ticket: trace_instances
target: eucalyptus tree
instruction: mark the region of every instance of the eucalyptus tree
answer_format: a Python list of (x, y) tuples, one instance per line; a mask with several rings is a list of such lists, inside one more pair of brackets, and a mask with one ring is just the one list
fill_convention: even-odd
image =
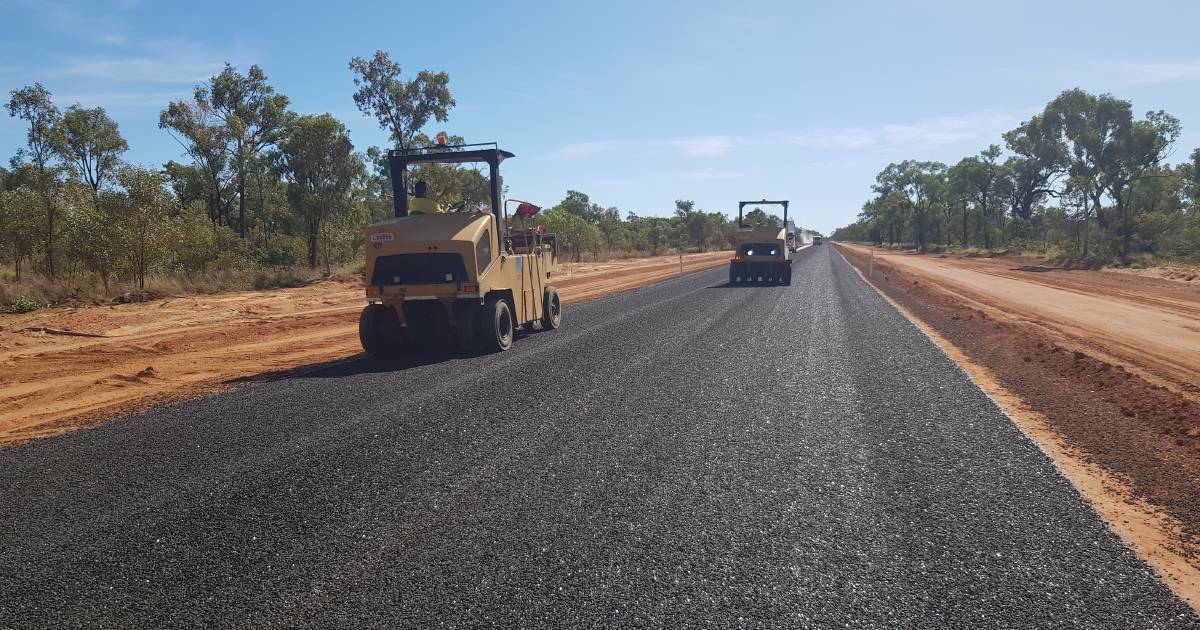
[(62, 180), (63, 169), (57, 162), (55, 149), (62, 119), (61, 113), (52, 101), (50, 92), (39, 83), (11, 91), (6, 109), (11, 116), (27, 122), (26, 146), (19, 149), (13, 160), (14, 166), (27, 166), (34, 189), (40, 197), (44, 212), (44, 224), (42, 238), (45, 249), (45, 263), (48, 274), (53, 278), (56, 274), (55, 260), (56, 233), (58, 229), (58, 208), (56, 199)]
[[(1084, 204), (1079, 215), (1086, 224), (1094, 216), (1102, 227), (1108, 228), (1110, 222), (1104, 212), (1103, 202), (1108, 188), (1106, 173), (1111, 171), (1123, 150), (1120, 145), (1132, 121), (1131, 104), (1106, 94), (1097, 96), (1076, 88), (1062, 93), (1047, 105), (1045, 115), (1059, 131), (1067, 149), (1067, 171), (1071, 191), (1077, 195), (1082, 195)], [(1089, 240), (1085, 238), (1085, 256)], [(1088, 232), (1085, 225), (1085, 237)]]
[[(1063, 93), (1047, 106), (1046, 113), (1054, 119), (1068, 148), (1068, 170), (1074, 187), (1086, 196), (1091, 208), (1083, 212), (1083, 220), (1095, 215), (1102, 228), (1120, 233), (1122, 256), (1128, 258), (1132, 229), (1132, 218), (1126, 199), (1128, 188), (1132, 183), (1147, 176), (1169, 156), (1181, 132), (1181, 125), (1178, 119), (1163, 111), (1148, 112), (1144, 120), (1134, 120), (1131, 102), (1105, 94), (1095, 96), (1077, 88)], [(1105, 210), (1103, 202), (1106, 197), (1112, 201), (1115, 217)]]
[(910, 220), (910, 205), (907, 198), (901, 192), (889, 190), (877, 190), (877, 196), (865, 203), (859, 216), (861, 220), (874, 226), (877, 233), (877, 242), (882, 244), (885, 239), (890, 246), (902, 241), (904, 228)]
[(352, 184), (365, 168), (359, 156), (355, 153), (348, 132), (343, 124), (330, 114), (298, 116), (290, 122), (288, 132), (279, 145), (277, 159), (280, 172), (288, 181), (288, 199), (304, 222), (309, 268), (316, 268), (318, 260), (318, 249), (322, 228), (331, 215), (347, 208)]
[(124, 191), (105, 189), (98, 192), (82, 182), (74, 182), (65, 187), (66, 202), (73, 208), (64, 236), (71, 249), (73, 258), (81, 262), (88, 271), (98, 276), (102, 283), (105, 296), (109, 294), (111, 280), (127, 263), (130, 249), (123, 218), (128, 206), (128, 197)]
[(127, 253), (131, 270), (140, 289), (144, 289), (147, 271), (168, 254), (167, 241), (170, 236), (168, 214), (173, 203), (164, 175), (157, 171), (134, 165), (126, 165), (119, 170), (118, 179), (126, 195), (125, 206), (119, 217), (127, 242)]
[(239, 233), (244, 239), (247, 234), (247, 180), (254, 163), (268, 147), (276, 144), (281, 139), (291, 115), (287, 110), (289, 99), (285, 95), (279, 94), (268, 84), (266, 75), (258, 65), (252, 65), (245, 76), (241, 74), (228, 62), (223, 71), (196, 89), (195, 100), (200, 106), (212, 111), (224, 128), (223, 138), (229, 143), (226, 149), (234, 173), (238, 201)]
[(0, 250), (13, 264), (14, 281), (22, 280), (23, 262), (33, 256), (36, 245), (43, 233), (43, 220), (37, 211), (38, 194), (30, 189), (22, 186), (7, 190), (0, 190)]
[(976, 156), (965, 158), (955, 165), (954, 174), (955, 187), (969, 192), (980, 214), (979, 227), (985, 249), (994, 245), (992, 229), (993, 216), (1002, 212), (1000, 203), (1003, 197), (1003, 184), (1004, 166), (998, 161), (1002, 151), (998, 145), (991, 145)]
[(230, 212), (237, 190), (227, 151), (228, 141), (228, 131), (205, 101), (196, 95), (190, 100), (172, 101), (160, 115), (159, 127), (167, 131), (180, 145), (193, 162), (195, 171), (191, 173), (185, 172), (180, 164), (168, 163), (167, 169), (172, 175), (173, 181), (188, 177), (194, 184), (193, 174), (199, 174), (199, 181), (203, 183), (203, 192), (208, 214), (214, 224), (230, 226), (232, 222)]
[(1034, 207), (1048, 195), (1055, 195), (1057, 181), (1065, 175), (1068, 165), (1067, 149), (1054, 117), (1038, 114), (1003, 135), (1007, 148), (1015, 154), (1005, 161), (1004, 167), (1008, 181), (1009, 205), (1012, 216), (1028, 223), (1032, 218)]
[(449, 75), (444, 72), (419, 71), (412, 81), (401, 80), (402, 68), (384, 51), (378, 49), (370, 60), (354, 56), (349, 64), (357, 90), (353, 96), (356, 105), (363, 114), (376, 119), (381, 129), (388, 131), (396, 148), (412, 149), (416, 137), (430, 120), (441, 122), (448, 120), (448, 111), (457, 104), (448, 89)]
[(1191, 153), (1189, 162), (1180, 165), (1180, 172), (1185, 184), (1185, 191), (1191, 202), (1193, 212), (1200, 213), (1200, 148), (1197, 148)]
[(1079, 228), (1082, 244), (1081, 251), (1084, 258), (1089, 257), (1091, 241), (1091, 223), (1094, 208), (1092, 204), (1091, 187), (1093, 183), (1086, 176), (1079, 175), (1068, 177), (1064, 182), (1059, 195), (1063, 205)]
[[(594, 225), (598, 223), (603, 210), (601, 206), (592, 202), (588, 194), (575, 190), (568, 190), (565, 197), (555, 207), (577, 216)], [(691, 212), (695, 202), (686, 202), (687, 211)], [(678, 210), (683, 202), (677, 201), (675, 206)]]
[(583, 251), (597, 251), (603, 244), (603, 236), (598, 228), (580, 216), (566, 210), (560, 206), (555, 206), (540, 215), (539, 224), (546, 226), (547, 230), (555, 234), (561, 243), (563, 249), (571, 254), (575, 262), (581, 261)]
[(970, 247), (970, 212), (975, 199), (975, 187), (972, 180), (977, 169), (978, 159), (974, 157), (968, 157), (961, 160), (947, 171), (946, 203), (945, 208), (948, 213), (952, 211), (960, 213), (961, 247)]
[(1118, 141), (1118, 155), (1108, 165), (1104, 172), (1103, 180), (1107, 191), (1114, 203), (1120, 223), (1122, 257), (1128, 261), (1131, 254), (1131, 241), (1133, 230), (1133, 216), (1136, 207), (1127, 202), (1131, 185), (1144, 179), (1155, 177), (1170, 177), (1174, 174), (1162, 174), (1159, 169), (1163, 162), (1171, 153), (1174, 145), (1182, 131), (1181, 122), (1176, 118), (1162, 110), (1148, 112), (1144, 120), (1131, 121)]
[[(679, 199), (674, 202), (675, 207), (673, 216), (678, 226), (682, 229), (687, 244), (699, 247), (704, 236), (705, 222), (703, 211), (697, 209), (694, 200), (687, 200)], [(750, 215), (746, 215), (747, 222), (753, 225)], [(755, 210), (764, 217), (764, 222), (766, 215), (761, 210)]]
[(130, 147), (120, 133), (118, 125), (102, 107), (88, 109), (74, 104), (63, 114), (59, 133), (55, 134), (55, 150), (71, 168), (76, 176), (91, 188), (94, 204), (99, 204), (99, 190), (113, 178), (120, 163), (120, 157)]
[(1175, 168), (1165, 165), (1153, 168), (1143, 177), (1130, 183), (1124, 195), (1124, 202), (1130, 216), (1129, 231), (1130, 235), (1129, 256), (1136, 250), (1158, 255), (1165, 253), (1178, 257), (1186, 257), (1191, 253), (1184, 250), (1200, 248), (1200, 239), (1193, 248), (1181, 247), (1184, 239), (1174, 237), (1186, 233), (1188, 225), (1186, 186), (1186, 164)]
[(919, 250), (926, 251), (928, 247), (929, 219), (931, 212), (945, 193), (946, 187), (946, 166), (940, 162), (908, 160), (898, 163), (892, 163), (877, 175), (876, 182), (873, 189), (882, 196), (897, 195), (911, 215), (915, 241)]
[[(207, 203), (207, 190), (205, 173), (198, 164), (183, 164), (170, 160), (163, 165), (163, 171), (177, 205), (177, 210), (180, 214), (187, 209), (193, 202)], [(210, 215), (209, 220), (216, 224), (215, 218)]]

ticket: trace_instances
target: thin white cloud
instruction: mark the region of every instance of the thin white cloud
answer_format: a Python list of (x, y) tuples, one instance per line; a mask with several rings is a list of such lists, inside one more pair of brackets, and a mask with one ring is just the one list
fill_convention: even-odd
[(588, 142), (581, 142), (569, 144), (551, 151), (549, 157), (557, 159), (575, 159), (588, 157), (607, 152), (620, 148), (624, 143), (617, 141), (592, 141)]
[(187, 98), (192, 94), (190, 89), (144, 92), (139, 91), (99, 92), (88, 92), (55, 94), (55, 102), (68, 105), (73, 104), (79, 104), (85, 107), (101, 106), (109, 110), (145, 108), (164, 109), (171, 101)]
[(169, 58), (134, 57), (67, 57), (55, 74), (66, 77), (137, 83), (198, 83), (220, 72), (224, 62), (215, 60), (189, 60)]
[(879, 143), (880, 134), (876, 131), (859, 128), (846, 128), (844, 129), (826, 130), (800, 133), (785, 139), (788, 143), (811, 149), (825, 149), (848, 150), (864, 148)]
[(1106, 62), (1093, 64), (1093, 70), (1104, 72), (1105, 75), (1123, 83), (1133, 84), (1166, 83), (1200, 81), (1200, 59), (1191, 61), (1164, 61), (1144, 62), (1126, 61)]
[(929, 147), (981, 141), (998, 142), (1001, 134), (1019, 124), (1022, 117), (1007, 113), (985, 112), (958, 116), (951, 116), (935, 118), (908, 124), (891, 124), (881, 126), (881, 145), (887, 147)]
[(963, 115), (938, 117), (911, 122), (886, 124), (870, 127), (855, 127), (804, 132), (787, 137), (785, 142), (806, 148), (848, 151), (870, 149), (919, 149), (973, 142), (997, 142), (1001, 134), (1019, 124), (1023, 116), (1007, 112), (979, 112)]
[(687, 138), (670, 141), (670, 145), (679, 149), (688, 157), (711, 157), (723, 155), (733, 148), (737, 141), (733, 137), (721, 135), (704, 136)]
[(621, 149), (639, 148), (674, 148), (689, 157), (713, 157), (725, 154), (737, 144), (737, 138), (721, 135), (710, 135), (655, 141), (606, 140), (602, 141), (587, 141), (568, 144), (550, 151), (548, 156), (557, 159), (578, 159), (591, 157)]
[[(239, 46), (217, 51), (202, 43), (186, 39), (170, 39), (138, 41), (128, 55), (94, 54), (67, 56), (60, 59), (48, 69), (47, 74), (79, 80), (93, 80), (107, 83), (178, 84), (192, 85), (203, 82), (221, 71), (228, 60), (244, 72), (248, 65), (240, 62), (253, 56)], [(115, 33), (108, 36), (112, 43), (120, 43), (122, 36)]]
[(660, 150), (665, 148), (676, 150), (684, 156), (695, 158), (715, 158), (734, 153), (742, 146), (751, 146), (761, 149), (785, 147), (799, 147), (807, 150), (842, 152), (916, 151), (961, 144), (984, 145), (998, 142), (1004, 132), (1017, 126), (1029, 113), (985, 111), (960, 115), (936, 117), (905, 123), (892, 123), (868, 126), (816, 129), (789, 133), (742, 136), (715, 134), (668, 139), (639, 141), (617, 140), (580, 142), (566, 145), (550, 152), (549, 157), (561, 159), (588, 158), (620, 149), (638, 148)]
[(706, 181), (736, 179), (741, 179), (747, 176), (745, 172), (733, 170), (708, 167), (667, 173), (667, 177), (671, 179), (686, 181)]

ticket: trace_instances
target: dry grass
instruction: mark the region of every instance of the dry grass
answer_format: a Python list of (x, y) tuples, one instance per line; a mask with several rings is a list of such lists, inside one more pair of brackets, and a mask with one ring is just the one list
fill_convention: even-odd
[[(110, 281), (107, 291), (96, 274), (79, 274), (53, 279), (40, 275), (27, 274), (19, 283), (10, 278), (0, 278), (0, 312), (12, 313), (25, 312), (53, 306), (72, 306), (146, 300), (169, 296), (219, 293), (229, 291), (260, 290), (303, 286), (326, 277), (323, 271), (304, 268), (281, 268), (279, 269), (227, 270), (203, 273), (171, 273), (148, 276), (144, 290), (130, 281)], [(362, 272), (360, 264), (356, 266), (343, 266), (332, 270), (334, 276), (350, 276)]]
[[(229, 291), (262, 290), (303, 286), (327, 277), (323, 269), (311, 270), (305, 267), (293, 268), (267, 268), (240, 270), (224, 270), (201, 273), (161, 273), (147, 277), (145, 289), (139, 289), (135, 283), (127, 280), (111, 281), (107, 291), (97, 274), (87, 272), (51, 279), (43, 275), (28, 273), (17, 283), (10, 273), (0, 273), (0, 313), (28, 312), (46, 307), (145, 301), (170, 296), (211, 294)], [(638, 251), (615, 251), (584, 255), (582, 262), (599, 263), (649, 257), (651, 253)], [(363, 275), (363, 263), (333, 266), (330, 276), (344, 279)], [(673, 256), (678, 252), (665, 250), (659, 254)]]

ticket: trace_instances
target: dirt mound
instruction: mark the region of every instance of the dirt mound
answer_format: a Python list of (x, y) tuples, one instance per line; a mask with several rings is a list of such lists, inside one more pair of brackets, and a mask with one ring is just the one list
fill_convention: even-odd
[(1119, 268), (1109, 269), (1113, 272), (1126, 274), (1143, 277), (1159, 278), (1184, 283), (1195, 283), (1200, 284), (1200, 269), (1192, 268), (1153, 267), (1149, 268), (1138, 269), (1128, 268)]
[(362, 286), (365, 281), (365, 275), (362, 273), (353, 274), (337, 273), (331, 273), (329, 274), (324, 274), (321, 279), (316, 282), (321, 283), (327, 283), (349, 285)]
[(113, 298), (111, 303), (118, 304), (127, 304), (140, 303), (163, 299), (169, 296), (165, 293), (152, 289), (141, 289), (123, 293)]

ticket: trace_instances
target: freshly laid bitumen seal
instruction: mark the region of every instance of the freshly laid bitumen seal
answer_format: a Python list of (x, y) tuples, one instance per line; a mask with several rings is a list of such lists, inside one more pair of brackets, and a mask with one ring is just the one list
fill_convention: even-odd
[(931, 342), (876, 294), (828, 247), (799, 251), (790, 287), (726, 287), (723, 268), (565, 309), (571, 325), (551, 334), (532, 334), (503, 355), (391, 363), (360, 359), (134, 415), (102, 426), (0, 451), (0, 628), (334, 627), (349, 628), (605, 627), (920, 628), (1192, 628), (1200, 621), (1116, 538), (1046, 458)]

